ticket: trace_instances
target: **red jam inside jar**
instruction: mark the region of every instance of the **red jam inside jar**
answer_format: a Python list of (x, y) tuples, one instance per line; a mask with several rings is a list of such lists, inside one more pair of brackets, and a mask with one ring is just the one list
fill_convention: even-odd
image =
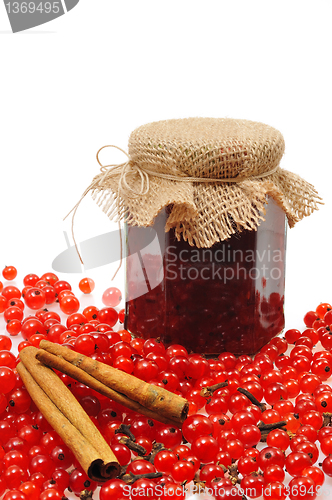
[(127, 226), (126, 233), (127, 254), (126, 283), (126, 308), (125, 327), (135, 336), (146, 338), (159, 338), (166, 346), (177, 343), (184, 345), (191, 352), (214, 354), (229, 351), (235, 354), (253, 354), (284, 329), (284, 304), (286, 221), (285, 212), (269, 197), (264, 218), (257, 230), (244, 230), (221, 242), (216, 243), (210, 248), (197, 248), (182, 239), (178, 242), (172, 230), (164, 232), (168, 209), (164, 209), (156, 218), (153, 227)]

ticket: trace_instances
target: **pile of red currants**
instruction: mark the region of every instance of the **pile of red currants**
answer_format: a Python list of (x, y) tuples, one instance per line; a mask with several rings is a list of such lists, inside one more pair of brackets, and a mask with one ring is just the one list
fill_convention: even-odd
[[(242, 355), (237, 358), (229, 352), (223, 352), (215, 359), (207, 359), (199, 354), (191, 354), (181, 345), (165, 346), (156, 339), (133, 338), (123, 327), (124, 310), (115, 310), (121, 300), (121, 292), (115, 288), (106, 289), (102, 299), (104, 307), (88, 306), (79, 313), (80, 303), (69, 284), (50, 272), (42, 275), (29, 274), (23, 278), (23, 290), (0, 281), (0, 308), (8, 334), (0, 335), (0, 495), (6, 500), (60, 500), (71, 492), (78, 497), (87, 498), (99, 493), (100, 500), (117, 500), (147, 498), (158, 500), (183, 499), (191, 493), (205, 490), (207, 498), (241, 500), (243, 494), (248, 499), (262, 497), (266, 500), (314, 500), (324, 489), (325, 476), (332, 476), (332, 388), (326, 383), (332, 372), (332, 306), (326, 302), (304, 316), (305, 328), (302, 332), (296, 329), (286, 331), (284, 338), (275, 337), (253, 357)], [(105, 437), (122, 467), (121, 476), (100, 485), (87, 477), (74, 456), (36, 408), (15, 369), (18, 359), (12, 351), (12, 337), (21, 334), (22, 340), (18, 345), (18, 351), (29, 345), (38, 347), (42, 338), (55, 342), (185, 397), (189, 402), (189, 415), (180, 428), (155, 421), (129, 410), (64, 374), (58, 374)], [(94, 288), (94, 281), (85, 277), (79, 284), (79, 289), (88, 295)], [(12, 265), (3, 270), (4, 281), (16, 279), (17, 271)], [(319, 463), (319, 452), (325, 456)]]

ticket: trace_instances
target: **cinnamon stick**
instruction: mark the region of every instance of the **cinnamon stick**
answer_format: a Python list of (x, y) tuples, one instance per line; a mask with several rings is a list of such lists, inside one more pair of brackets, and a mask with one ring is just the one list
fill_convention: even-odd
[(84, 384), (115, 401), (134, 411), (142, 414), (151, 419), (157, 420), (166, 424), (173, 425), (178, 425), (178, 423), (166, 417), (162, 414), (158, 414), (146, 408), (137, 402), (130, 399), (122, 393), (115, 391), (87, 373), (85, 371), (62, 358), (46, 351), (39, 351), (37, 357), (47, 365), (52, 367), (68, 375), (72, 378)]
[(17, 366), (17, 370), (22, 379), (25, 386), (34, 402), (46, 419), (66, 444), (72, 451), (84, 470), (91, 479), (100, 482), (109, 480), (117, 476), (120, 471), (120, 466), (114, 454), (100, 433), (71, 392), (51, 369), (36, 359), (37, 348), (30, 346), (23, 349), (20, 353), (20, 362)]
[(36, 358), (45, 364), (65, 373), (71, 377), (133, 410), (141, 413), (149, 417), (168, 424), (181, 424), (187, 416), (189, 405), (187, 400), (164, 389), (147, 383), (131, 375), (62, 346), (42, 339)]

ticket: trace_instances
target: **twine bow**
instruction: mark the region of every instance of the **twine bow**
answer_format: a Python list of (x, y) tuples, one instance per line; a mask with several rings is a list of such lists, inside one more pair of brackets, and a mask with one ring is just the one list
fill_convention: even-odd
[[(104, 172), (104, 176), (92, 187), (92, 184), (89, 189), (92, 189), (98, 185), (103, 185), (103, 182), (108, 178), (120, 176), (119, 179), (118, 195), (122, 192), (126, 191), (127, 196), (136, 197), (146, 195), (149, 191), (150, 187), (149, 176), (150, 172), (143, 169), (133, 162), (126, 151), (115, 145), (106, 145), (99, 149), (96, 155), (97, 160), (101, 168), (100, 167), (101, 172)], [(114, 164), (104, 165), (100, 162), (99, 155), (102, 150), (109, 147), (117, 149), (124, 153), (127, 157), (129, 161), (119, 164)], [(141, 180), (141, 185), (140, 190), (136, 190), (127, 183), (127, 176), (130, 174), (138, 175)]]

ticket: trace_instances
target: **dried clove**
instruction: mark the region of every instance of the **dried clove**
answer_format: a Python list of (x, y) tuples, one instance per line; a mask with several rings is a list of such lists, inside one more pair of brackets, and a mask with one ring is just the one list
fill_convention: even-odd
[(212, 396), (215, 391), (221, 388), (227, 387), (228, 386), (228, 382), (227, 380), (224, 382), (218, 383), (214, 385), (205, 387), (204, 386), (201, 390), (200, 395), (204, 397), (208, 397)]
[(118, 429), (116, 429), (114, 433), (117, 434), (123, 434), (125, 435), (133, 441), (136, 441), (136, 439), (134, 435), (130, 430), (130, 425), (128, 425), (121, 423), (121, 424)]
[(163, 476), (163, 472), (154, 472), (143, 474), (136, 475), (131, 472), (128, 472), (130, 473), (124, 475), (121, 479), (127, 484), (130, 485), (134, 484), (137, 480), (144, 478), (149, 479), (154, 479), (159, 478)]
[(119, 443), (127, 446), (130, 450), (135, 452), (142, 457), (142, 456), (146, 455), (146, 449), (142, 446), (131, 440), (129, 437), (124, 436), (120, 438)]
[(266, 404), (259, 401), (257, 399), (254, 395), (245, 389), (240, 387), (236, 390), (239, 392), (242, 394), (243, 394), (249, 399), (251, 403), (260, 408), (263, 413), (266, 409)]

